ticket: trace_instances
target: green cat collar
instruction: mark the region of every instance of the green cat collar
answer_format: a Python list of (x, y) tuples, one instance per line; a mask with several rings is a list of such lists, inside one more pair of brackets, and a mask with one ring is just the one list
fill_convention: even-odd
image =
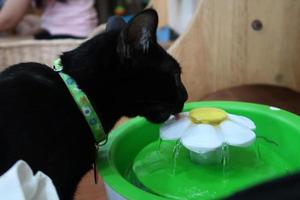
[(96, 113), (87, 96), (78, 86), (75, 80), (69, 76), (69, 75), (62, 72), (63, 68), (63, 66), (61, 63), (61, 59), (58, 59), (54, 61), (54, 65), (53, 67), (54, 71), (58, 72), (58, 73), (64, 82), (71, 94), (78, 107), (82, 113), (86, 120), (90, 128), (96, 142), (96, 146), (103, 145), (106, 143), (107, 139), (107, 135), (106, 135), (100, 120)]

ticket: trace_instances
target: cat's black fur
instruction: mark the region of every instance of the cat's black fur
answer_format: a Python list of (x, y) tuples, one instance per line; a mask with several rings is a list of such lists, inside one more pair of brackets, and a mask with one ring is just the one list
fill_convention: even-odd
[[(131, 117), (138, 115), (144, 116), (152, 122), (159, 123), (167, 119), (169, 115), (180, 112), (187, 97), (187, 93), (180, 79), (180, 65), (157, 44), (155, 35), (158, 18), (155, 10), (146, 10), (139, 14), (126, 25), (118, 19), (108, 25), (108, 31), (97, 36), (83, 44), (75, 50), (64, 53), (61, 57), (65, 72), (74, 78), (82, 90), (87, 94), (94, 106), (102, 122), (106, 132), (110, 131), (116, 121), (123, 115)], [(81, 178), (91, 167), (94, 160), (94, 139), (86, 122), (65, 85), (57, 73), (47, 66), (36, 63), (22, 63), (11, 67), (0, 73), (0, 175), (20, 159), (26, 160), (34, 171), (41, 170), (52, 178), (61, 199), (72, 199), (77, 185)]]

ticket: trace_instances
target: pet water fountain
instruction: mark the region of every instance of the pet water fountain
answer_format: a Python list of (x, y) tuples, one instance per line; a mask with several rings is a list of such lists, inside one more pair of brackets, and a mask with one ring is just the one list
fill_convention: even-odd
[(255, 104), (236, 102), (197, 102), (185, 104), (184, 112), (177, 116), (173, 116), (163, 124), (159, 125), (153, 124), (142, 118), (133, 119), (116, 129), (110, 134), (109, 143), (99, 152), (98, 163), (100, 173), (104, 180), (109, 199), (114, 200), (121, 200), (125, 199), (134, 200), (173, 200), (220, 199), (252, 186), (272, 179), (290, 174), (300, 170), (300, 159), (298, 155), (300, 143), (300, 117), (291, 113), (277, 108)]

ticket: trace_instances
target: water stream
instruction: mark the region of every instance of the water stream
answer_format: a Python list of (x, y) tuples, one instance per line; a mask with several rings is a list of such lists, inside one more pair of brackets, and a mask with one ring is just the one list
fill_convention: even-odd
[(183, 146), (182, 145), (180, 141), (181, 140), (177, 140), (175, 145), (173, 149), (173, 153), (172, 157), (173, 167), (172, 174), (175, 175), (176, 171), (177, 161), (181, 150)]
[(159, 139), (158, 146), (158, 151), (162, 150), (161, 149), (161, 146), (163, 141), (160, 137)]
[(229, 161), (230, 156), (229, 147), (227, 144), (223, 144), (221, 148), (221, 161), (223, 176), (226, 177), (226, 173)]

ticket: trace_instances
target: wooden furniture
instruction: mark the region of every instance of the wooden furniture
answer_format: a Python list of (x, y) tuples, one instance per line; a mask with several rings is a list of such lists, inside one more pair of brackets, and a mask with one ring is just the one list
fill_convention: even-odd
[(225, 1), (211, 0), (199, 0), (196, 12), (190, 25), (187, 31), (170, 47), (169, 51), (179, 62), (183, 69), (183, 73), (182, 78), (188, 90), (190, 101), (199, 100), (210, 93), (229, 87), (247, 84), (270, 84), (280, 86), (285, 86), (300, 92), (300, 1), (288, 0), (253, 0), (249, 1), (245, 0), (229, 0)]
[(300, 93), (288, 88), (279, 86), (269, 85), (253, 84), (251, 85), (245, 85), (233, 87), (221, 90), (204, 96), (201, 100), (221, 100), (238, 101), (242, 101), (255, 103), (264, 104), (272, 106), (281, 108), (294, 113), (300, 115)]

